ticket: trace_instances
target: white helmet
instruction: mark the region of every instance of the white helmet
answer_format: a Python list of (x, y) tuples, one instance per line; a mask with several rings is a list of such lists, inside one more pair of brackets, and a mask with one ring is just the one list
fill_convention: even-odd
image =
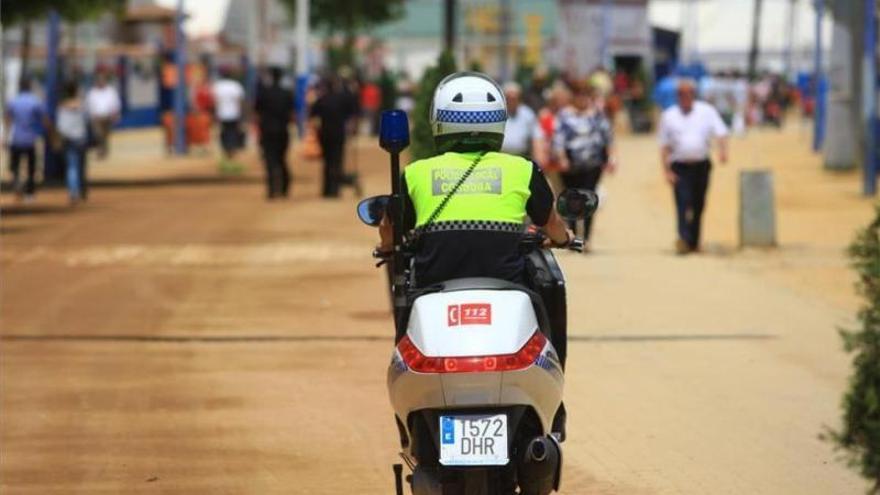
[(506, 102), (502, 90), (496, 82), (484, 74), (475, 72), (458, 72), (448, 76), (441, 81), (435, 90), (429, 118), (436, 145), (441, 153), (456, 147), (462, 151), (475, 150), (499, 150), (503, 141), (507, 117)]

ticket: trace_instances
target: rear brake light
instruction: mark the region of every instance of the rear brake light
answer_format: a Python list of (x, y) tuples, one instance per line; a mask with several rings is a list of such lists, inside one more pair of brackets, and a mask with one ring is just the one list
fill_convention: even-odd
[(426, 357), (412, 342), (408, 336), (404, 336), (398, 344), (397, 348), (406, 365), (414, 371), (421, 373), (451, 373), (511, 371), (523, 369), (533, 364), (546, 345), (546, 338), (540, 331), (536, 331), (533, 335), (520, 350), (513, 354), (464, 357)]

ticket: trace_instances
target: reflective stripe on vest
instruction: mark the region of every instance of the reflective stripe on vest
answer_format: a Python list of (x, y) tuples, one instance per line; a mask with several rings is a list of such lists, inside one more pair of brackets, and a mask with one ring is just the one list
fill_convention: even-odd
[[(501, 222), (522, 225), (526, 212), (526, 203), (530, 196), (529, 187), (533, 168), (531, 162), (523, 158), (501, 153), (492, 152), (485, 155), (455, 194), (435, 221), (440, 222), (471, 221)], [(415, 207), (417, 228), (423, 226), (437, 207), (477, 157), (479, 153), (459, 153), (449, 152), (442, 155), (414, 162), (407, 166), (404, 171), (409, 195)]]

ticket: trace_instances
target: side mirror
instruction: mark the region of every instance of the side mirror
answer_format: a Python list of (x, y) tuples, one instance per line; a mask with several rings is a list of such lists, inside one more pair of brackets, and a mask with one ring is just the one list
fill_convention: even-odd
[(364, 199), (357, 205), (357, 211), (359, 219), (368, 226), (378, 227), (384, 216), (390, 201), (390, 195), (382, 195)]
[(388, 110), (382, 112), (380, 124), (380, 147), (390, 153), (399, 153), (405, 149), (410, 143), (408, 118), (406, 113), (401, 110)]
[(592, 215), (597, 209), (599, 202), (597, 194), (591, 191), (583, 189), (567, 189), (560, 194), (557, 200), (557, 211), (563, 218), (571, 220), (586, 217)]

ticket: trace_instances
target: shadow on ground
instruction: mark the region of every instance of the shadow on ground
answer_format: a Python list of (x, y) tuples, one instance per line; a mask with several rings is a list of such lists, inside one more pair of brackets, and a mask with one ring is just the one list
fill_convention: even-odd
[[(64, 205), (28, 204), (18, 204), (16, 205), (11, 205), (0, 208), (0, 215), (4, 216), (37, 215), (67, 213), (71, 211), (71, 207)], [(15, 231), (15, 229), (13, 228), (9, 230)], [(5, 234), (8, 231), (4, 230)]]
[[(89, 181), (89, 188), (106, 189), (155, 188), (183, 186), (245, 185), (263, 183), (265, 179), (259, 176), (243, 175), (182, 175), (182, 176), (147, 178), (132, 178), (94, 179)], [(62, 189), (66, 187), (63, 183), (59, 182), (42, 183), (38, 189)], [(294, 184), (312, 184), (316, 181), (312, 178), (295, 176), (293, 180)], [(3, 194), (13, 194), (13, 188), (11, 182), (4, 182), (0, 188)]]

